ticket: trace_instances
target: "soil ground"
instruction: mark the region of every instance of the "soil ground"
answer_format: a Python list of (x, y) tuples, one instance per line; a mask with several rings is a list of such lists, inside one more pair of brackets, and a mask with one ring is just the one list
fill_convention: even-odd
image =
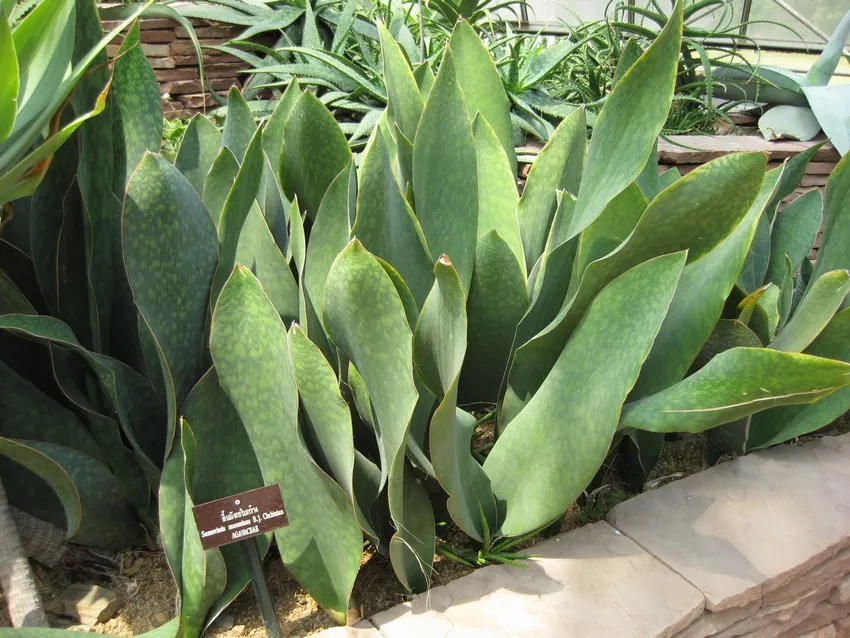
[[(117, 616), (92, 628), (72, 624), (67, 620), (51, 615), (53, 626), (116, 636), (131, 636), (153, 629), (175, 617), (177, 592), (163, 554), (155, 550), (130, 550), (114, 556), (118, 568), (96, 575), (89, 571), (47, 569), (33, 563), (43, 602), (47, 604), (72, 583), (80, 582), (108, 587), (123, 596), (124, 604)], [(307, 636), (333, 626), (333, 622), (304, 591), (286, 569), (273, 549), (265, 561), (270, 588), (283, 636)], [(354, 609), (350, 614), (350, 621), (357, 621), (357, 616), (368, 617), (404, 601), (408, 596), (396, 578), (387, 558), (369, 549), (365, 552), (353, 592)], [(569, 509), (562, 519), (539, 534), (528, 538), (510, 552), (520, 553), (546, 537), (601, 520), (614, 505), (633, 496), (615, 468), (607, 469), (597, 487)], [(666, 442), (661, 456), (647, 483), (647, 490), (705, 469), (705, 435), (684, 435)], [(260, 638), (265, 635), (255, 597), (249, 586), (222, 614), (205, 635), (226, 638), (241, 636)], [(438, 586), (473, 572), (472, 568), (439, 554), (435, 558), (433, 586)], [(464, 536), (449, 528), (440, 547), (457, 551), (464, 550)], [(492, 427), (487, 422), (476, 435), (476, 446), (481, 446), (492, 440)], [(850, 432), (850, 418), (846, 416), (829, 428), (829, 434)], [(0, 598), (0, 627), (10, 625), (4, 601)], [(821, 434), (806, 436), (803, 440), (814, 438)]]

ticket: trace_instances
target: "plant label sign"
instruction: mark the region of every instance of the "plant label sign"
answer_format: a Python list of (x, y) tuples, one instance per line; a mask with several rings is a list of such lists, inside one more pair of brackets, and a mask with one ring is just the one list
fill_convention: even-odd
[(200, 536), (202, 545), (205, 550), (248, 539), (288, 525), (288, 521), (279, 485), (274, 484), (198, 505), (193, 508), (193, 513)]

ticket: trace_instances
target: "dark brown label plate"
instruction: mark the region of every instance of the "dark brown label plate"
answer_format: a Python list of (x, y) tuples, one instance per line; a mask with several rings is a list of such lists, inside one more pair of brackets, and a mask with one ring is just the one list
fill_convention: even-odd
[(209, 549), (251, 538), (288, 525), (288, 521), (279, 485), (275, 484), (198, 505), (193, 508), (193, 513), (199, 532), (203, 549)]

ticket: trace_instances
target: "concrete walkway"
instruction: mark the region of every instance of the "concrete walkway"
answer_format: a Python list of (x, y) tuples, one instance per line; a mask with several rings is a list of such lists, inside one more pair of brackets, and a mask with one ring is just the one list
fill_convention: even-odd
[(318, 634), (324, 638), (349, 636), (399, 638), (559, 637), (622, 638), (734, 636), (830, 638), (850, 635), (850, 435), (823, 438), (800, 446), (787, 445), (725, 463), (620, 504), (611, 511), (607, 520), (551, 539), (533, 548), (537, 556), (526, 569), (502, 565), (486, 567), (377, 615), (353, 628), (335, 628)]

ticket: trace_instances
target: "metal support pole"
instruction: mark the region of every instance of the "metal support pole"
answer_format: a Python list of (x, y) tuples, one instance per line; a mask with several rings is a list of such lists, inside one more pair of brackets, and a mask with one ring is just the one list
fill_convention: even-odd
[[(777, 5), (788, 13), (798, 21), (820, 37), (827, 43), (831, 37), (823, 31), (807, 18), (792, 7), (783, 0), (773, 0)], [(844, 55), (850, 57), (850, 52), (845, 48), (842, 50)]]
[(262, 559), (258, 550), (255, 538), (250, 538), (239, 543), (242, 547), (249, 567), (253, 587), (261, 613), (268, 638), (281, 638), (274, 606), (263, 569)]

